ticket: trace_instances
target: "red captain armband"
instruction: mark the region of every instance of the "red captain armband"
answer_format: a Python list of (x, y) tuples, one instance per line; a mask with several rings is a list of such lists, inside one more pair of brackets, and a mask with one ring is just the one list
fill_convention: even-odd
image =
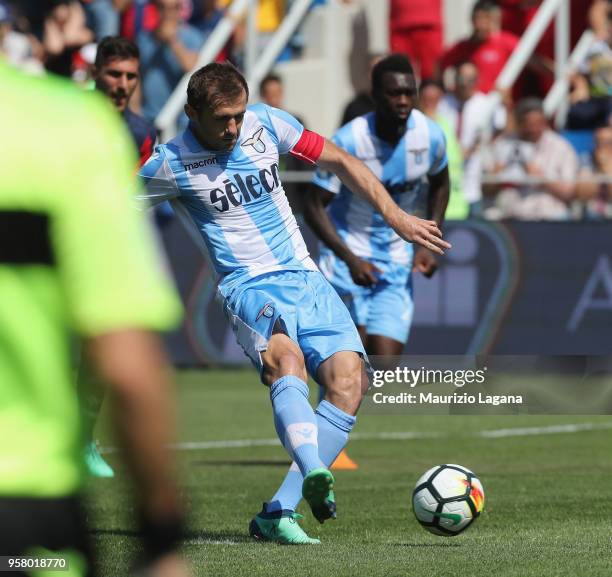
[(307, 161), (313, 164), (318, 160), (323, 150), (325, 139), (317, 133), (304, 129), (303, 133), (298, 141), (291, 150), (290, 153), (294, 156)]

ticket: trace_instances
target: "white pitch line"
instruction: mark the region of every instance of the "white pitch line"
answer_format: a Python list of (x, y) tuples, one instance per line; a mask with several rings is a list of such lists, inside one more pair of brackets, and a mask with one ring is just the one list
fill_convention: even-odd
[[(468, 436), (493, 439), (520, 436), (532, 436), (556, 434), (565, 434), (596, 430), (607, 430), (612, 429), (612, 422), (590, 423), (556, 425), (537, 427), (511, 428), (478, 431)], [(244, 439), (178, 443), (170, 446), (172, 450), (183, 451), (241, 448), (271, 446), (276, 446), (280, 444), (278, 438), (264, 438), (262, 439)], [(434, 438), (442, 438), (448, 436), (446, 433), (436, 432), (397, 431), (399, 432), (355, 433), (350, 436), (350, 441), (377, 440), (410, 440)], [(100, 452), (105, 454), (117, 452), (119, 448), (113, 447), (101, 447)]]
[(577, 424), (555, 425), (543, 427), (507, 428), (508, 429), (486, 430), (478, 432), (475, 436), (486, 438), (500, 438), (520, 436), (529, 436), (555, 434), (560, 434), (575, 433), (584, 431), (612, 429), (612, 422), (608, 423), (591, 423)]
[(183, 545), (187, 546), (192, 545), (192, 546), (197, 545), (221, 545), (225, 546), (230, 545), (239, 545), (240, 543), (236, 541), (228, 540), (230, 539), (220, 540), (213, 540), (202, 538), (204, 539), (194, 539), (188, 540), (183, 542)]

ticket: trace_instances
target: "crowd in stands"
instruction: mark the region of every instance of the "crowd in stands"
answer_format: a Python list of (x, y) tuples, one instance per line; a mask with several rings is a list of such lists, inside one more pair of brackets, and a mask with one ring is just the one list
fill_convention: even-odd
[[(557, 133), (544, 115), (542, 100), (554, 81), (554, 28), (551, 24), (512, 90), (502, 91), (502, 101), (488, 115), (488, 93), (494, 90), (497, 79), (543, 0), (475, 0), (471, 15), (472, 32), (449, 47), (444, 45), (443, 0), (389, 0), (390, 13), (389, 42), (391, 51), (407, 53), (421, 82), (420, 107), (443, 127), (447, 138), (453, 187), (449, 218), (467, 217), (539, 219), (608, 218), (612, 216), (612, 38), (611, 0), (571, 0), (571, 46), (575, 45), (584, 30), (590, 27), (596, 37), (587, 55), (569, 77), (569, 104), (563, 115), (556, 118)], [(85, 85), (94, 83), (96, 47), (105, 36), (120, 36), (133, 42), (139, 50), (141, 81), (130, 100), (130, 106), (152, 124), (183, 74), (194, 67), (199, 51), (222, 17), (231, 0), (58, 0), (51, 17), (26, 29), (16, 9), (10, 8), (7, 0), (0, 0), (0, 56), (31, 73), (51, 72), (71, 77)], [(257, 25), (260, 47), (269, 39), (292, 4), (292, 0), (259, 0)], [(217, 58), (243, 66), (246, 26), (243, 21)], [(374, 107), (370, 93), (363, 90), (345, 107), (342, 124)], [(275, 101), (283, 87), (280, 78), (272, 75), (261, 88), (261, 99)], [(300, 47), (297, 40), (282, 53), (281, 59), (299, 57)], [(372, 55), (371, 66), (382, 56)], [(360, 0), (341, 0), (358, 4)]]
[(565, 220), (573, 218), (608, 219), (612, 212), (612, 3), (608, 0), (572, 0), (570, 4), (571, 46), (575, 46), (585, 29), (590, 27), (596, 37), (588, 53), (570, 77), (569, 107), (564, 119), (557, 117), (557, 124), (563, 129), (559, 134), (545, 115), (542, 100), (554, 82), (554, 24), (549, 27), (512, 90), (501, 90), (501, 104), (491, 107), (487, 94), (496, 88), (496, 81), (542, 2), (538, 0), (477, 0), (471, 12), (472, 34), (450, 46), (443, 46), (443, 2), (423, 0), (391, 0), (390, 49), (408, 53), (421, 79), (420, 108), (441, 125), (446, 135), (453, 188), (448, 218), (462, 218), (467, 215), (496, 219), (509, 218), (528, 220)]

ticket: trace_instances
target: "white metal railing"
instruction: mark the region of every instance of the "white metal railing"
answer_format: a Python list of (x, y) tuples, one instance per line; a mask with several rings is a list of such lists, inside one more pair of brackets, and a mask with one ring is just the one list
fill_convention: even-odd
[[(567, 96), (569, 88), (569, 75), (576, 70), (579, 65), (585, 58), (595, 39), (594, 33), (590, 30), (586, 30), (582, 35), (571, 54), (562, 75), (558, 77), (546, 96), (543, 104), (545, 113), (548, 117), (552, 117), (560, 108), (563, 101)], [(559, 121), (563, 120), (559, 117)]]
[[(194, 70), (211, 62), (223, 48), (229, 39), (237, 24), (242, 18), (249, 4), (255, 4), (258, 0), (234, 0), (221, 20), (214, 29), (200, 51)], [(186, 100), (186, 92), (191, 71), (184, 75), (158, 115), (155, 123), (161, 131), (162, 141), (166, 141), (176, 133), (176, 123), (179, 115), (182, 111)]]
[(261, 81), (272, 68), (278, 57), (297, 29), (312, 4), (313, 0), (295, 0), (292, 5), (289, 12), (285, 17), (283, 21), (258, 58), (256, 63), (252, 70), (247, 69), (247, 78), (252, 94), (255, 92)]
[[(530, 23), (512, 54), (496, 80), (496, 90), (489, 94), (488, 106), (483, 115), (483, 127), (490, 127), (494, 112), (501, 102), (501, 92), (511, 88), (524, 68), (534, 52), (538, 43), (552, 20), (556, 15), (561, 22), (556, 28), (556, 36), (566, 34), (565, 41), (557, 40), (555, 46), (555, 52), (560, 52), (559, 57), (562, 61), (562, 65), (556, 66), (555, 72), (558, 79), (564, 76), (567, 57), (567, 48), (569, 44), (569, 19), (567, 12), (569, 5), (569, 0), (544, 0), (533, 19)], [(555, 61), (558, 55), (555, 53)]]
[(544, 0), (544, 1), (522, 36), (518, 45), (509, 59), (496, 81), (496, 89), (503, 90), (510, 88), (514, 83), (534, 52), (537, 45), (546, 30), (552, 19), (563, 6), (568, 4), (570, 0)]

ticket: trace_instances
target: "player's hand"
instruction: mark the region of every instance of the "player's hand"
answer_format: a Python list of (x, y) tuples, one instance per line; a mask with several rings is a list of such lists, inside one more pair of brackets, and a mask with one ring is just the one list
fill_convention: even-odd
[(427, 278), (431, 278), (438, 268), (438, 264), (436, 256), (430, 251), (420, 246), (415, 253), (413, 265), (413, 271), (417, 271), (423, 274)]
[(378, 275), (383, 274), (381, 270), (373, 264), (360, 258), (356, 257), (348, 263), (349, 270), (352, 278), (355, 283), (360, 286), (371, 286), (379, 282)]
[(400, 237), (409, 242), (415, 243), (439, 255), (444, 255), (444, 249), (451, 249), (451, 244), (443, 240), (441, 231), (435, 221), (425, 220), (408, 214), (401, 210), (398, 210), (397, 214), (388, 221), (390, 225)]

